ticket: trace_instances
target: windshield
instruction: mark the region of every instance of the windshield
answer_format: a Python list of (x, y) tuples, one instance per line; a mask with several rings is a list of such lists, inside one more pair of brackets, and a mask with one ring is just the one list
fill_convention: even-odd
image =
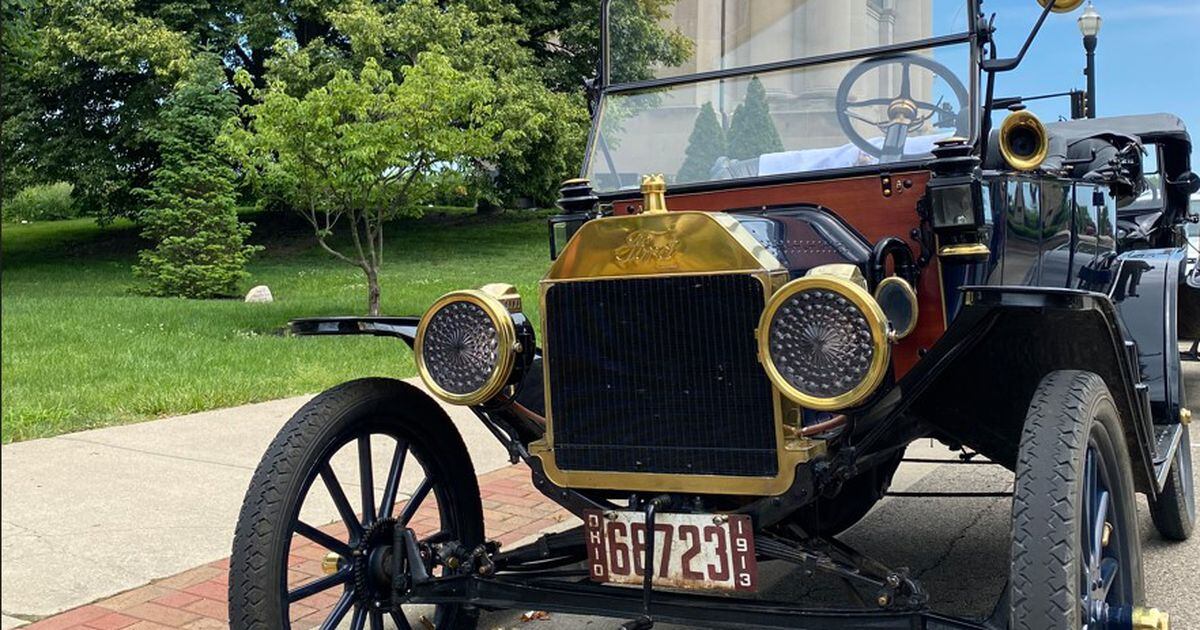
[(972, 49), (967, 40), (966, 0), (612, 0), (609, 7), (609, 81), (596, 120), (585, 173), (599, 192), (636, 188), (641, 174), (662, 172), (670, 183), (694, 183), (859, 166), (927, 157), (935, 142), (953, 135), (973, 137), (975, 107)]
[(616, 84), (699, 73), (902, 44), (967, 32), (967, 0), (611, 0), (609, 7), (610, 83)]

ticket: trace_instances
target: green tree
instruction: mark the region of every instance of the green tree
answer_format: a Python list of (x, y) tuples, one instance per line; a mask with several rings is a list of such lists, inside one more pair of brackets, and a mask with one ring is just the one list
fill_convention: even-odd
[(413, 64), (420, 53), (429, 50), (453, 51), (449, 62), (459, 71), (488, 78), (494, 85), (491, 110), (495, 123), (497, 153), (486, 160), (466, 160), (459, 164), (480, 194), (493, 204), (505, 205), (517, 197), (529, 197), (542, 204), (551, 204), (562, 180), (576, 171), (581, 160), (589, 118), (580, 92), (554, 92), (546, 87), (545, 77), (530, 49), (520, 44), (528, 38), (509, 6), (497, 3), (481, 11), (472, 10), (467, 2), (442, 6), (426, 0), (419, 0), (392, 6), (366, 2), (344, 3), (327, 15), (330, 25), (343, 43), (335, 46), (321, 39), (302, 46), (298, 40), (284, 40), (284, 48), (293, 51), (274, 58), (267, 80), (285, 84), (289, 93), (298, 97), (328, 81), (338, 70), (358, 71), (369, 57), (402, 81), (405, 67)]
[(452, 63), (459, 71), (487, 78), (494, 87), (491, 109), (496, 152), (485, 160), (471, 159), (468, 168), (488, 175), (489, 182), (479, 190), (485, 202), (506, 206), (518, 197), (526, 197), (546, 206), (553, 202), (562, 180), (576, 172), (582, 157), (589, 120), (585, 103), (579, 91), (555, 92), (547, 87), (545, 75), (530, 48), (521, 44), (530, 39), (513, 7), (498, 3), (475, 8), (469, 2), (440, 7), (426, 0), (411, 1), (391, 12), (380, 12), (376, 4), (354, 11), (354, 15), (372, 15), (369, 21), (382, 28), (370, 29), (350, 25), (347, 14), (336, 14), (333, 20), (339, 31), (357, 41), (365, 39), (380, 42), (371, 54), (390, 60), (389, 69), (395, 71), (400, 64), (409, 63), (423, 50), (434, 49), (452, 52)]
[(5, 155), (5, 180), (22, 179), (24, 184), (66, 181), (75, 185), (76, 201), (91, 212), (132, 215), (138, 206), (132, 189), (150, 185), (150, 175), (160, 162), (156, 143), (146, 135), (193, 51), (187, 37), (168, 28), (162, 21), (139, 14), (132, 0), (44, 0), (24, 12), (29, 41), (16, 68), (5, 68), (3, 145), (0, 150)]
[[(342, 0), (160, 0), (4, 0), (4, 79), (0, 84), (4, 125), (0, 132), (0, 156), (6, 189), (57, 181), (73, 182), (78, 204), (105, 217), (137, 215), (139, 199), (132, 190), (147, 187), (161, 160), (157, 144), (147, 135), (189, 55), (208, 50), (221, 59), (225, 75), (242, 105), (253, 104), (253, 94), (267, 86), (268, 76), (286, 79), (295, 97), (329, 81), (338, 69), (358, 70), (363, 61), (348, 54), (351, 39), (363, 54), (372, 47), (362, 33), (374, 31), (377, 63), (394, 74), (432, 44), (465, 48), (454, 41), (470, 42), (465, 59), (454, 59), (455, 67), (486, 65), (503, 77), (496, 97), (506, 105), (495, 113), (506, 121), (510, 142), (493, 161), (463, 167), (490, 174), (490, 196), (500, 203), (521, 195), (549, 204), (561, 179), (573, 173), (581, 159), (588, 120), (582, 90), (583, 80), (594, 75), (599, 54), (599, 27), (595, 2), (582, 0), (461, 0), (437, 3), (444, 15), (465, 18), (463, 24), (428, 13), (423, 2), (358, 2), (349, 6)], [(677, 65), (691, 54), (691, 41), (660, 23), (672, 10), (676, 0), (618, 0), (613, 6), (613, 37), (623, 43), (613, 51), (620, 79), (646, 78), (656, 64)], [(295, 77), (285, 77), (292, 56), (275, 46), (281, 38), (306, 53), (312, 67)], [(232, 81), (239, 71), (250, 81)]]
[(205, 298), (233, 295), (246, 275), (245, 264), (257, 247), (245, 245), (251, 226), (239, 222), (235, 200), (235, 174), (230, 164), (224, 161), (214, 144), (224, 124), (235, 112), (236, 100), (223, 84), (224, 78), (217, 60), (209, 56), (196, 59), (192, 73), (178, 85), (163, 105), (163, 112), (149, 135), (161, 148), (162, 164), (154, 172), (150, 189), (141, 192), (147, 206), (140, 213), (144, 236), (157, 244), (154, 248), (142, 252), (134, 274), (146, 280), (145, 292), (153, 295)]
[(709, 180), (711, 171), (718, 158), (725, 156), (728, 150), (725, 132), (710, 100), (703, 105), (696, 119), (685, 153), (685, 158), (676, 178), (677, 182), (683, 183)]
[[(600, 23), (597, 2), (589, 0), (503, 0), (503, 4), (516, 9), (506, 14), (527, 33), (521, 43), (533, 52), (549, 86), (556, 91), (578, 91), (584, 79), (595, 76), (600, 55)], [(690, 57), (693, 51), (693, 43), (677, 29), (664, 27), (666, 20), (671, 17), (678, 0), (614, 0), (611, 4), (612, 41), (621, 43), (613, 48), (614, 81), (632, 81), (650, 78), (655, 65), (673, 66), (680, 65)], [(467, 0), (477, 12), (489, 11), (500, 3), (494, 0)]]
[(35, 111), (33, 95), (23, 78), (23, 74), (32, 57), (34, 45), (32, 14), (34, 6), (33, 0), (0, 0), (0, 119), (4, 120), (0, 128), (0, 186), (6, 196), (17, 190), (39, 183), (30, 164), (15, 160), (13, 153), (23, 130), (31, 124)]
[(784, 151), (783, 144), (770, 112), (766, 91), (758, 77), (753, 77), (749, 84), (745, 101), (734, 110), (729, 131), (729, 157), (736, 159), (745, 159), (756, 158), (764, 154)]
[[(374, 55), (381, 52), (392, 29), (428, 35), (458, 26), (444, 22), (455, 19), (455, 11), (442, 11), (430, 0), (412, 0), (413, 13), (401, 11), (388, 16), (359, 4), (333, 18), (351, 33), (351, 57), (338, 60), (338, 65), (362, 67), (335, 69), (331, 80), (298, 96), (285, 80), (268, 76), (268, 85), (260, 94), (261, 102), (245, 109), (246, 123), (229, 129), (224, 141), (238, 152), (254, 181), (300, 213), (312, 227), (321, 247), (338, 259), (362, 269), (367, 281), (367, 310), (372, 316), (380, 313), (379, 271), (383, 263), (384, 225), (394, 217), (420, 215), (416, 202), (429, 192), (428, 184), (436, 169), (460, 167), (501, 154), (508, 140), (496, 114), (498, 85), (491, 71), (467, 61), (481, 56), (469, 38), (447, 47), (432, 43), (423, 51), (412, 50), (411, 62), (390, 71)], [(281, 60), (281, 74), (302, 80), (325, 71), (313, 60), (312, 49), (296, 47), (294, 41)], [(331, 239), (339, 227), (350, 234), (350, 246), (341, 246)]]

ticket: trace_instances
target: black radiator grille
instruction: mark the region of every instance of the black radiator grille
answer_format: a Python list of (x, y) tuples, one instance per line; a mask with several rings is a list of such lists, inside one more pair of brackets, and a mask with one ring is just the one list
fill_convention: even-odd
[(717, 275), (564, 282), (549, 287), (546, 296), (547, 337), (546, 346), (556, 462), (560, 469), (739, 476), (775, 476), (778, 470), (772, 388), (757, 360), (754, 331), (764, 304), (763, 285), (752, 275)]

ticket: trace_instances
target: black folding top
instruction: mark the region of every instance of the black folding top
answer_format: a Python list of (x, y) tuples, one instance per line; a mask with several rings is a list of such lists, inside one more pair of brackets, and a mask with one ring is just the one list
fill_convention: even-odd
[(1173, 114), (1159, 114), (1137, 115), (1074, 120), (1046, 124), (1048, 134), (1063, 138), (1069, 145), (1079, 140), (1110, 135), (1123, 135), (1138, 138), (1142, 143), (1181, 142), (1186, 143), (1190, 149), (1191, 142), (1189, 134), (1183, 121)]

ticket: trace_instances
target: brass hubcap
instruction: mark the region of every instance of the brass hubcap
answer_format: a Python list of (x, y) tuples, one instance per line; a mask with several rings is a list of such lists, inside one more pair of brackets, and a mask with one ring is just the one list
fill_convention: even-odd
[(335, 552), (331, 551), (324, 556), (321, 561), (321, 568), (324, 575), (332, 575), (339, 571), (341, 556)]
[(1132, 625), (1134, 630), (1169, 630), (1169, 615), (1165, 612), (1159, 610), (1155, 608), (1150, 608), (1136, 607), (1132, 613)]

